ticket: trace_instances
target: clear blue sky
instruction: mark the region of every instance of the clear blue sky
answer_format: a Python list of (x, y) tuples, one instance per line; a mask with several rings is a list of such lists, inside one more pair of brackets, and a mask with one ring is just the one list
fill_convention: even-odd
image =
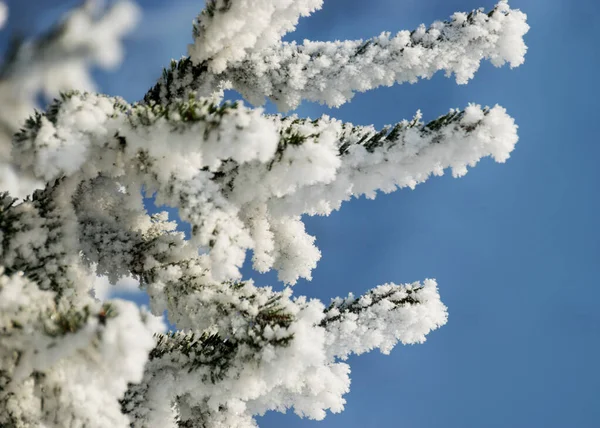
[[(375, 201), (355, 200), (327, 218), (307, 219), (307, 223), (324, 255), (311, 282), (298, 284), (295, 292), (325, 299), (351, 291), (358, 293), (386, 281), (409, 282), (433, 276), (439, 281), (442, 297), (450, 312), (449, 324), (431, 334), (424, 345), (396, 348), (390, 357), (375, 353), (351, 359), (352, 381), (346, 411), (317, 423), (288, 415), (271, 414), (261, 419), (261, 427), (363, 427), (451, 428), (506, 427), (591, 428), (600, 426), (600, 310), (599, 166), (600, 155), (595, 102), (600, 96), (597, 74), (600, 63), (598, 44), (600, 13), (593, 0), (511, 0), (511, 6), (527, 12), (531, 29), (526, 38), (529, 49), (525, 65), (517, 69), (496, 69), (486, 63), (469, 86), (460, 86), (440, 75), (416, 85), (395, 86), (358, 95), (353, 102), (333, 111), (305, 103), (298, 113), (315, 117), (325, 112), (352, 123), (382, 125), (411, 117), (419, 107), (427, 120), (470, 102), (503, 105), (519, 124), (520, 143), (506, 165), (484, 161), (463, 179), (435, 178), (417, 188), (379, 196)], [(191, 21), (202, 6), (202, 0), (144, 0), (145, 20), (127, 44), (129, 56), (119, 72), (97, 74), (103, 91), (133, 100), (141, 98), (170, 58), (182, 55), (190, 38)], [(326, 0), (324, 10), (305, 20), (289, 38), (326, 40), (368, 37), (386, 30), (414, 29), (419, 23), (447, 18), (453, 11), (493, 6), (495, 0)], [(17, 28), (27, 32), (51, 23), (62, 5), (75, 3), (62, 0), (9, 0)], [(275, 281), (269, 275), (259, 282)]]

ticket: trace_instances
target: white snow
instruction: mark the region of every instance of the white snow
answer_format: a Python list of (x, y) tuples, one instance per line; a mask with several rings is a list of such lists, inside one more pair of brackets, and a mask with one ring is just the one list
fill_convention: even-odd
[[(268, 115), (260, 108), (222, 102), (225, 88), (239, 90), (250, 103), (261, 104), (268, 96), (282, 110), (295, 109), (304, 99), (338, 106), (352, 99), (355, 92), (427, 78), (442, 70), (461, 84), (471, 79), (484, 58), (496, 65), (520, 66), (525, 56), (526, 15), (501, 0), (492, 12), (455, 13), (449, 21), (360, 41), (287, 43), (280, 41), (299, 21), (321, 7), (322, 0), (211, 0), (195, 24), (195, 40), (188, 50), (197, 68), (186, 67), (165, 74), (155, 96), (132, 105), (119, 98), (80, 91), (64, 93), (44, 114), (32, 114), (36, 95), (70, 89), (93, 90), (88, 66), (114, 67), (123, 56), (120, 40), (137, 20), (137, 8), (123, 0), (98, 15), (89, 1), (63, 21), (61, 36), (46, 45), (27, 43), (0, 84), (0, 100), (13, 108), (1, 110), (0, 119), (11, 128), (0, 135), (0, 189), (29, 199), (15, 200), (3, 193), (0, 202), (0, 426), (177, 427), (179, 422), (216, 427), (256, 427), (255, 415), (292, 409), (299, 416), (320, 420), (329, 412), (342, 412), (350, 383), (348, 357), (377, 349), (388, 354), (396, 344), (424, 343), (427, 333), (447, 323), (447, 313), (434, 279), (402, 285), (383, 284), (358, 297), (334, 298), (330, 305), (295, 295), (292, 286), (301, 278), (310, 279), (322, 254), (304, 228), (303, 215), (328, 215), (351, 198), (411, 188), (449, 169), (458, 178), (486, 156), (505, 163), (518, 141), (517, 126), (504, 108), (471, 104), (426, 123), (421, 112), (384, 130), (348, 123), (326, 116), (313, 120), (293, 116)], [(241, 278), (240, 269), (250, 249), (256, 271), (276, 270), (285, 287), (281, 292)], [(156, 197), (156, 204), (177, 208), (180, 220), (192, 225), (189, 241), (165, 213), (147, 214), (141, 191)], [(151, 313), (110, 297), (111, 290), (139, 289), (148, 293)], [(177, 331), (165, 335), (161, 318), (165, 310)]]

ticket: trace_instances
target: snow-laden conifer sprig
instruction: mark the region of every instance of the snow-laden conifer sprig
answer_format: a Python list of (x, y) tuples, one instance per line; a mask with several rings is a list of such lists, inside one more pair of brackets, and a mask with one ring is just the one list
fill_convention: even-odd
[(4, 427), (21, 426), (69, 426), (74, 423), (99, 428), (109, 426), (127, 426), (129, 421), (120, 411), (118, 400), (126, 390), (128, 383), (141, 381), (144, 363), (154, 343), (151, 335), (159, 329), (157, 322), (147, 314), (141, 313), (132, 303), (120, 302), (101, 304), (88, 297), (87, 301), (80, 296), (79, 306), (61, 306), (52, 291), (45, 291), (21, 273), (8, 274), (0, 267), (0, 425)]
[[(406, 120), (378, 131), (374, 127), (357, 126), (326, 117), (314, 121), (294, 117), (272, 117), (279, 129), (280, 139), (275, 155), (269, 162), (261, 164), (232, 165), (228, 163), (215, 175), (228, 199), (238, 205), (245, 205), (257, 200), (266, 201), (268, 218), (280, 218), (305, 214), (328, 214), (339, 207), (342, 201), (363, 195), (373, 198), (378, 190), (389, 192), (399, 187), (412, 187), (428, 179), (432, 174), (439, 175), (450, 166), (455, 176), (465, 175), (467, 166), (474, 166), (482, 157), (491, 156), (498, 162), (503, 162), (508, 158), (518, 139), (514, 122), (502, 107), (485, 108), (471, 104), (463, 111), (454, 110), (429, 123), (423, 122), (420, 113), (411, 121)], [(253, 221), (266, 214), (258, 214), (249, 208), (246, 215)]]
[(215, 79), (209, 71), (206, 62), (195, 64), (190, 57), (185, 57), (178, 61), (172, 59), (168, 68), (163, 69), (162, 75), (153, 87), (145, 94), (144, 99), (145, 104), (159, 103), (167, 106), (172, 100), (188, 98), (190, 94), (194, 93), (203, 94), (209, 93), (214, 90), (216, 85)]
[(131, 31), (137, 22), (139, 12), (137, 6), (129, 1), (120, 1), (103, 11), (99, 11), (98, 1), (88, 0), (68, 15), (58, 24), (45, 33), (30, 41), (18, 40), (14, 41), (7, 59), (2, 66), (0, 74), (0, 84), (9, 83), (15, 90), (27, 90), (31, 95), (41, 91), (46, 95), (55, 96), (61, 91), (76, 89), (83, 90), (92, 90), (95, 86), (88, 75), (88, 66), (96, 65), (106, 68), (113, 68), (121, 62), (123, 52), (120, 41), (122, 37)]
[(355, 92), (363, 92), (381, 86), (389, 86), (406, 82), (415, 83), (418, 79), (429, 78), (439, 71), (444, 71), (447, 76), (454, 74), (457, 83), (464, 84), (473, 77), (483, 59), (488, 59), (497, 67), (508, 62), (512, 68), (523, 64), (526, 47), (522, 38), (529, 28), (526, 22), (526, 15), (518, 10), (511, 10), (506, 1), (502, 1), (488, 13), (480, 11), (454, 14), (450, 21), (433, 23), (428, 29), (423, 25), (411, 32), (402, 31), (393, 36), (388, 32), (366, 41), (319, 42), (305, 41), (301, 46), (294, 43), (282, 43), (248, 55), (238, 66), (231, 67), (226, 77), (245, 98), (257, 105), (262, 104), (265, 96), (275, 103), (280, 111), (287, 111), (298, 107), (303, 100), (324, 103), (331, 107), (338, 107), (352, 99)]
[(228, 81), (253, 104), (260, 105), (266, 96), (277, 105), (280, 111), (287, 111), (298, 107), (302, 100), (314, 101), (337, 107), (349, 101), (357, 91), (362, 92), (378, 87), (407, 82), (413, 83), (422, 78), (429, 78), (438, 71), (444, 71), (448, 75), (455, 74), (457, 83), (464, 84), (473, 77), (483, 59), (489, 59), (496, 67), (508, 63), (513, 67), (521, 65), (527, 50), (522, 38), (529, 28), (526, 22), (526, 15), (519, 10), (510, 9), (507, 2), (502, 0), (488, 13), (478, 10), (468, 13), (455, 13), (449, 21), (433, 23), (429, 28), (422, 26), (411, 32), (403, 30), (394, 36), (387, 32), (366, 41), (320, 42), (306, 41), (301, 45), (294, 43), (271, 43), (258, 50), (245, 53), (243, 47), (234, 57), (238, 59), (216, 73), (206, 55), (195, 55), (193, 49), (191, 56), (171, 64), (154, 88), (146, 96), (144, 100), (167, 103), (176, 96), (185, 96), (191, 91), (197, 91), (200, 95), (209, 96), (219, 81)]
[[(69, 179), (49, 184), (45, 190), (36, 192), (29, 200), (17, 201), (4, 194), (0, 202), (0, 337), (0, 371), (2, 375), (0, 393), (0, 426), (67, 426), (73, 423), (85, 424), (91, 427), (124, 426), (129, 422), (121, 413), (116, 401), (124, 392), (129, 382), (139, 381), (149, 350), (155, 344), (151, 335), (159, 329), (158, 324), (150, 314), (141, 314), (134, 304), (119, 302), (108, 302), (102, 306), (87, 294), (93, 281), (93, 275), (80, 264), (77, 230), (78, 221), (70, 201)], [(113, 367), (114, 360), (120, 360), (119, 367)]]
[(98, 7), (99, 1), (89, 0), (71, 12), (66, 18), (45, 33), (32, 40), (15, 39), (12, 44), (0, 69), (0, 100), (4, 106), (11, 106), (0, 110), (0, 185), (3, 190), (10, 190), (13, 196), (24, 197), (36, 188), (43, 187), (43, 182), (32, 180), (15, 169), (11, 162), (11, 138), (37, 105), (37, 101), (41, 95), (45, 97), (57, 96), (61, 91), (77, 90), (94, 90), (95, 86), (90, 75), (90, 67), (97, 66), (107, 69), (113, 68), (121, 61), (123, 54), (121, 40), (133, 27), (137, 21), (138, 10), (134, 3), (126, 0), (120, 1), (105, 9)]
[(80, 282), (80, 273), (78, 269), (79, 257), (76, 236), (77, 221), (73, 213), (63, 199), (65, 189), (57, 182), (49, 185), (45, 190), (36, 191), (31, 198), (21, 203), (15, 203), (16, 201), (5, 193), (0, 196), (0, 225), (2, 229), (0, 236), (0, 245), (2, 249), (0, 256), (0, 264), (8, 274), (22, 272), (30, 279), (36, 282), (41, 289), (55, 291), (57, 298), (83, 293), (87, 290), (88, 285)]
[(350, 295), (345, 299), (335, 298), (326, 311), (326, 316), (321, 323), (327, 330), (328, 354), (345, 360), (350, 354), (360, 354), (379, 348), (383, 354), (389, 353), (399, 340), (404, 344), (422, 343), (429, 332), (438, 328), (447, 322), (447, 308), (441, 303), (435, 280), (428, 279), (423, 282), (403, 285), (387, 284), (375, 288), (359, 298)]
[[(412, 188), (425, 181), (432, 175), (443, 175), (445, 168), (451, 168), (454, 176), (459, 177), (467, 173), (467, 166), (473, 166), (483, 157), (491, 156), (498, 162), (506, 161), (518, 141), (517, 128), (513, 120), (502, 107), (484, 108), (477, 105), (470, 105), (463, 111), (451, 110), (448, 114), (428, 123), (424, 123), (420, 111), (412, 121), (403, 121), (379, 131), (372, 127), (355, 126), (351, 124), (339, 124), (336, 138), (337, 144), (335, 148), (341, 161), (331, 179), (306, 185), (289, 194), (273, 192), (273, 197), (268, 200), (268, 209), (274, 217), (306, 214), (328, 215), (331, 211), (339, 209), (343, 201), (363, 195), (373, 199), (377, 191), (390, 192), (406, 187)], [(239, 179), (245, 181), (256, 181), (254, 174), (238, 171)], [(247, 195), (235, 195), (235, 197), (247, 197)], [(332, 119), (325, 119), (333, 123), (337, 122)]]
[[(446, 307), (440, 302), (435, 281), (429, 279), (422, 285), (417, 283), (400, 286), (389, 284), (375, 288), (360, 298), (337, 299), (326, 309), (317, 301), (291, 300), (288, 293), (274, 293), (261, 305), (253, 298), (264, 294), (264, 289), (247, 284), (233, 284), (224, 289), (200, 287), (190, 288), (179, 297), (180, 303), (188, 302), (188, 313), (193, 313), (190, 307), (205, 302), (200, 307), (209, 312), (215, 303), (220, 314), (215, 317), (213, 327), (206, 330), (194, 330), (159, 336), (157, 347), (152, 351), (145, 381), (131, 387), (122, 403), (125, 410), (134, 415), (140, 426), (162, 423), (164, 417), (171, 417), (170, 406), (178, 400), (178, 406), (197, 410), (182, 418), (203, 427), (200, 413), (216, 413), (233, 408), (247, 418), (256, 413), (293, 407), (298, 414), (317, 419), (324, 417), (323, 409), (342, 410), (344, 402), (342, 396), (348, 387), (347, 366), (336, 361), (336, 357), (346, 358), (350, 353), (363, 353), (378, 347), (387, 354), (397, 342), (418, 343), (424, 341), (424, 335), (446, 323)], [(308, 375), (313, 380), (299, 391), (295, 380)], [(245, 295), (245, 309), (231, 304), (237, 300), (236, 294)], [(199, 391), (211, 391), (208, 396)], [(212, 297), (220, 292), (221, 298)], [(227, 288), (233, 292), (229, 298)]]
[[(26, 121), (20, 132), (16, 134), (13, 151), (15, 162), (25, 172), (29, 172), (39, 178), (50, 180), (63, 176), (69, 176), (81, 170), (93, 168), (109, 176), (123, 175), (128, 159), (137, 158), (138, 167), (144, 167), (139, 163), (163, 160), (164, 167), (160, 169), (158, 179), (168, 180), (174, 170), (189, 180), (200, 169), (216, 169), (223, 160), (231, 159), (241, 163), (256, 159), (263, 162), (270, 158), (277, 144), (277, 138), (272, 121), (262, 117), (260, 109), (249, 109), (238, 103), (216, 105), (206, 99), (179, 100), (166, 106), (156, 104), (131, 106), (120, 98), (73, 91), (62, 95), (49, 106), (46, 113), (37, 113)], [(176, 134), (179, 138), (169, 139), (172, 134)], [(171, 143), (168, 147), (165, 143), (168, 139)]]

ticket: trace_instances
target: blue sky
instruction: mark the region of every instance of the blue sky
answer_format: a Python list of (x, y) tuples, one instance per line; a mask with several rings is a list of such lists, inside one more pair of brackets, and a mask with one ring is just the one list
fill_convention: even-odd
[[(317, 117), (324, 112), (353, 123), (383, 125), (410, 117), (420, 108), (427, 120), (470, 102), (504, 106), (519, 124), (520, 142), (506, 165), (486, 160), (461, 179), (435, 178), (416, 188), (378, 197), (375, 201), (354, 200), (327, 218), (307, 218), (307, 229), (315, 235), (323, 256), (311, 282), (297, 284), (295, 292), (325, 299), (350, 292), (360, 293), (383, 282), (410, 282), (428, 277), (438, 278), (442, 297), (450, 312), (449, 324), (431, 334), (424, 345), (396, 348), (390, 357), (375, 353), (351, 359), (352, 385), (345, 413), (329, 416), (322, 422), (302, 420), (293, 415), (270, 414), (261, 419), (261, 427), (408, 427), (412, 428), (485, 427), (600, 427), (600, 407), (597, 402), (600, 389), (600, 288), (600, 242), (599, 211), (600, 157), (595, 102), (600, 95), (596, 69), (600, 62), (597, 36), (600, 13), (593, 0), (511, 0), (511, 6), (527, 12), (531, 29), (526, 38), (529, 50), (525, 64), (518, 69), (496, 69), (486, 63), (469, 86), (460, 86), (440, 75), (415, 85), (402, 85), (357, 95), (353, 102), (333, 111), (310, 103), (300, 107), (298, 114)], [(202, 6), (202, 0), (145, 0), (143, 24), (127, 43), (128, 58), (117, 72), (96, 74), (102, 90), (135, 101), (150, 87), (170, 58), (183, 55), (191, 34), (191, 21)], [(370, 37), (386, 30), (414, 29), (420, 23), (447, 18), (453, 11), (493, 7), (493, 0), (326, 0), (324, 10), (305, 20), (289, 38), (327, 40)], [(26, 32), (49, 25), (61, 7), (75, 2), (58, 0), (8, 0), (14, 19), (12, 28)], [(274, 275), (259, 277), (259, 283), (275, 283)], [(3, 44), (8, 34), (6, 30), (0, 36)]]

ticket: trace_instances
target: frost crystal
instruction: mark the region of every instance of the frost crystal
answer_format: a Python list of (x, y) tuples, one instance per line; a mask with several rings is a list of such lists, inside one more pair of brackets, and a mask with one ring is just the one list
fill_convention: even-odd
[[(295, 295), (291, 287), (301, 278), (309, 279), (322, 255), (302, 222), (302, 215), (327, 215), (351, 198), (413, 187), (448, 169), (458, 178), (485, 156), (504, 163), (517, 143), (517, 126), (503, 108), (472, 104), (425, 122), (421, 113), (383, 129), (346, 123), (327, 116), (313, 120), (292, 115), (266, 115), (261, 108), (222, 101), (225, 89), (236, 89), (254, 106), (270, 99), (284, 112), (307, 100), (338, 106), (350, 100), (356, 92), (427, 78), (441, 70), (461, 84), (472, 78), (483, 58), (495, 65), (520, 66), (525, 56), (526, 15), (501, 1), (490, 12), (455, 13), (450, 20), (363, 41), (287, 43), (281, 39), (299, 20), (322, 7), (322, 0), (209, 0), (194, 24), (194, 38), (187, 57), (171, 63), (154, 87), (138, 103), (94, 93), (88, 66), (113, 67), (122, 57), (120, 39), (136, 21), (137, 8), (125, 0), (97, 10), (95, 2), (86, 2), (49, 33), (15, 46), (0, 75), (0, 97), (6, 107), (0, 116), (0, 244), (0, 426), (173, 427), (256, 427), (255, 415), (291, 409), (300, 416), (315, 419), (343, 410), (350, 383), (347, 357), (377, 349), (387, 354), (398, 344), (424, 343), (427, 333), (447, 323), (447, 314), (434, 279), (402, 285), (383, 284), (362, 295), (333, 299), (329, 305)], [(259, 287), (239, 273), (249, 249), (257, 272), (276, 270), (286, 289)], [(116, 282), (143, 289), (149, 296), (150, 312), (123, 301), (108, 299), (108, 287)], [(156, 197), (156, 204), (177, 208), (180, 220), (191, 224), (191, 236), (187, 240), (165, 213), (147, 214), (141, 191)], [(40, 93), (58, 97), (43, 112), (32, 111)], [(161, 318), (165, 311), (176, 330), (165, 333)], [(7, 12), (0, 2), (0, 23)]]

